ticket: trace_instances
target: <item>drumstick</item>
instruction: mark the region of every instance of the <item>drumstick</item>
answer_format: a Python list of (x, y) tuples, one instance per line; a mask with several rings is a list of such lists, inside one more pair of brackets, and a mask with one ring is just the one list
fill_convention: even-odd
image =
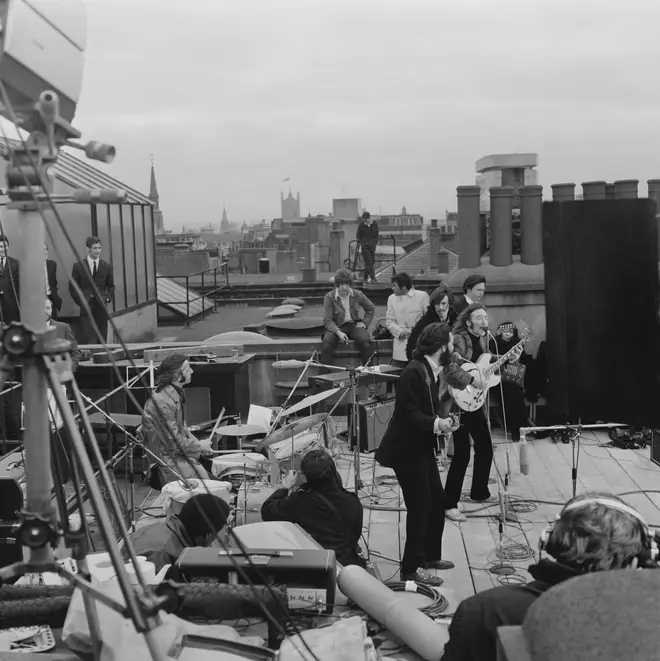
[(216, 432), (223, 417), (226, 409), (223, 407), (216, 421), (214, 426), (210, 437), (211, 441), (212, 442)]

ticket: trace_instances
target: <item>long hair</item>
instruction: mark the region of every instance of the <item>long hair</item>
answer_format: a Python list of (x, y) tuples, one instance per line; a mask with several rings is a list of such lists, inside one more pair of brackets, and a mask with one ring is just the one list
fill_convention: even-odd
[(432, 355), (442, 348), (447, 346), (449, 342), (451, 334), (451, 330), (446, 324), (436, 323), (432, 323), (425, 327), (420, 334), (413, 356), (418, 359), (428, 355)]
[(468, 324), (472, 313), (477, 310), (482, 310), (486, 311), (486, 307), (479, 303), (473, 303), (464, 309), (459, 315), (453, 328), (453, 333), (463, 333), (469, 331)]
[[(600, 498), (611, 501), (616, 501), (626, 505), (624, 501), (613, 495), (602, 493), (586, 493), (576, 497), (567, 503), (550, 533), (545, 551), (559, 562), (581, 572), (599, 571), (629, 567), (634, 559), (650, 554), (643, 525), (635, 516), (592, 500)], [(582, 506), (573, 506), (581, 501), (588, 501)]]
[(181, 368), (188, 359), (188, 357), (183, 354), (174, 353), (176, 354), (171, 354), (164, 359), (156, 370), (155, 376), (156, 378), (156, 392), (160, 392), (165, 387), (172, 384), (176, 379)]

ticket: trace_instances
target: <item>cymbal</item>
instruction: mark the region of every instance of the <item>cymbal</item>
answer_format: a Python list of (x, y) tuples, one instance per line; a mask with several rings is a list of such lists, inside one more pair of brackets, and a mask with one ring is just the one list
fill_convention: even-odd
[(333, 396), (344, 389), (342, 388), (334, 388), (329, 390), (314, 394), (307, 397), (285, 410), (283, 414), (284, 416), (288, 416), (296, 412), (301, 411), (312, 406)]
[(218, 427), (216, 434), (220, 436), (230, 436), (241, 437), (262, 434), (266, 434), (266, 430), (261, 426), (245, 424), (241, 425), (236, 424), (232, 425)]

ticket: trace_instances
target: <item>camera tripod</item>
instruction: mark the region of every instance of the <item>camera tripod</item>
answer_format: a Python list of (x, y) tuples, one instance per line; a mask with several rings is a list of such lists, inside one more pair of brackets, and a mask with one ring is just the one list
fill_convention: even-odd
[[(121, 508), (99, 449), (80, 393), (73, 377), (69, 342), (55, 338), (55, 328), (45, 328), (44, 302), (46, 288), (43, 249), (47, 208), (54, 203), (121, 202), (126, 193), (115, 191), (78, 191), (65, 195), (53, 195), (53, 169), (60, 147), (67, 145), (84, 150), (88, 157), (109, 163), (114, 156), (114, 147), (92, 142), (84, 146), (71, 141), (82, 136), (59, 115), (59, 99), (54, 92), (42, 92), (32, 114), (20, 126), (30, 134), (20, 147), (11, 148), (6, 174), (10, 209), (18, 210), (18, 223), (25, 251), (19, 264), (21, 323), (13, 322), (2, 334), (3, 359), (0, 368), (0, 391), (16, 363), (22, 364), (25, 405), (25, 427), (24, 446), (27, 505), (21, 514), (17, 532), (17, 541), (28, 549), (28, 561), (14, 564), (0, 570), (0, 583), (31, 573), (55, 572), (80, 589), (84, 600), (95, 659), (100, 659), (100, 629), (95, 599), (131, 619), (137, 631), (143, 634), (154, 661), (165, 661), (167, 655), (155, 638), (154, 629), (159, 623), (158, 613), (166, 600), (157, 596), (144, 583), (121, 513)], [(51, 444), (47, 390), (51, 387), (71, 452), (74, 483), (81, 504), (81, 483), (85, 485), (116, 574), (125, 604), (116, 602), (91, 586), (86, 557), (85, 517), (81, 517), (81, 529), (62, 528), (52, 501)], [(106, 491), (141, 586), (137, 590), (131, 585), (121, 553), (116, 543), (101, 488)], [(75, 576), (54, 562), (54, 551), (63, 537), (78, 565), (79, 573)], [(69, 384), (83, 426), (90, 440), (89, 449), (99, 468), (98, 481), (70, 404), (64, 391)], [(62, 519), (67, 512), (58, 512)]]

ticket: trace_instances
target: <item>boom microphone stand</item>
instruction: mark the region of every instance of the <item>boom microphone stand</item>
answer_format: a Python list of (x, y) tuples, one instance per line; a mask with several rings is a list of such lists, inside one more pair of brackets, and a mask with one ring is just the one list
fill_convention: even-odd
[[(131, 543), (127, 547), (142, 586), (137, 592), (131, 584), (105, 507), (101, 486), (105, 486), (124, 538), (128, 540), (128, 532), (120, 516), (121, 508), (114, 492), (79, 391), (73, 377), (69, 341), (55, 339), (54, 328), (45, 328), (44, 302), (46, 287), (43, 257), (45, 206), (57, 201), (89, 204), (93, 202), (121, 202), (126, 195), (117, 191), (76, 191), (70, 195), (53, 195), (53, 169), (60, 147), (68, 145), (84, 150), (88, 157), (108, 163), (114, 158), (114, 147), (91, 142), (85, 147), (71, 141), (82, 135), (59, 116), (59, 97), (53, 92), (42, 92), (30, 117), (20, 126), (30, 134), (21, 146), (10, 150), (6, 175), (10, 209), (18, 210), (18, 222), (24, 251), (19, 266), (22, 322), (13, 322), (2, 336), (3, 359), (0, 368), (0, 391), (12, 367), (18, 362), (22, 363), (25, 404), (25, 435), (26, 509), (22, 512), (17, 534), (17, 541), (28, 549), (28, 560), (0, 569), (0, 582), (6, 582), (28, 573), (57, 572), (82, 590), (96, 658), (100, 659), (100, 630), (94, 599), (99, 600), (131, 619), (137, 631), (143, 633), (153, 661), (166, 661), (166, 655), (154, 636), (154, 630), (159, 624), (158, 612), (165, 602), (145, 586)], [(54, 562), (53, 552), (61, 536), (61, 528), (52, 499), (52, 486), (49, 411), (47, 395), (48, 386), (52, 392), (70, 440), (75, 467), (86, 485), (106, 546), (111, 557), (125, 604), (117, 603), (91, 586), (84, 553), (80, 553), (82, 576), (72, 574)], [(91, 451), (100, 468), (97, 481), (71, 406), (63, 390), (70, 383), (84, 428), (91, 439)]]

